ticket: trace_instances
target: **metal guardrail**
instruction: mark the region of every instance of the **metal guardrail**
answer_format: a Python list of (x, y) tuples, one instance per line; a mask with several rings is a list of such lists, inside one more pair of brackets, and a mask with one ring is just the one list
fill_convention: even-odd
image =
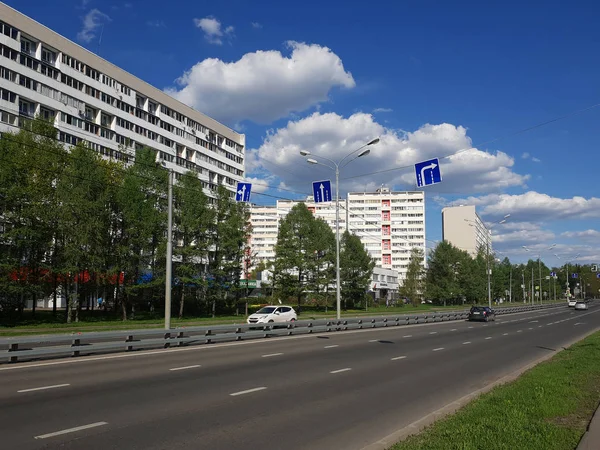
[[(174, 328), (168, 331), (161, 329), (143, 329), (124, 331), (97, 332), (56, 335), (15, 337), (0, 339), (0, 361), (16, 362), (20, 359), (40, 359), (63, 356), (80, 356), (84, 354), (117, 352), (144, 349), (168, 348), (174, 346), (194, 345), (262, 338), (374, 328), (402, 326), (417, 324), (461, 320), (467, 319), (469, 310), (462, 310), (437, 313), (409, 314), (335, 320), (326, 319), (312, 320), (305, 320), (283, 323), (224, 325)], [(548, 304), (550, 305), (524, 306), (495, 309), (496, 315), (499, 315), (561, 307), (565, 304)]]

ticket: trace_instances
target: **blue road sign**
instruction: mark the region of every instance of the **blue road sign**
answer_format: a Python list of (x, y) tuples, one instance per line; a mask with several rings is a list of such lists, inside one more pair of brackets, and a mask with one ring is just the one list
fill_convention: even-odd
[(595, 274), (598, 276), (596, 277), (600, 279), (600, 273)]
[(315, 203), (328, 202), (332, 201), (331, 182), (330, 180), (325, 180), (321, 181), (317, 181), (312, 183), (313, 187), (313, 194)]
[(442, 181), (441, 173), (440, 169), (439, 160), (437, 158), (415, 164), (416, 185), (419, 187), (427, 186), (439, 183)]
[(551, 272), (550, 275), (552, 277), (556, 277), (556, 273), (555, 272)]
[(572, 275), (571, 275), (573, 279), (574, 279), (578, 278), (578, 274), (576, 273), (572, 273)]
[(249, 202), (251, 193), (252, 184), (248, 183), (238, 182), (237, 186), (236, 195), (236, 202)]

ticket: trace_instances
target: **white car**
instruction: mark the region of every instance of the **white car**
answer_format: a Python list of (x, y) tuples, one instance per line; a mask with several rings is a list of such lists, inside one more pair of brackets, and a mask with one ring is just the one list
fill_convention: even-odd
[(584, 301), (577, 301), (575, 305), (575, 310), (588, 310), (588, 306), (586, 302)]
[(295, 321), (297, 320), (297, 313), (291, 306), (265, 306), (253, 314), (248, 317), (247, 322), (249, 324), (258, 324), (277, 323)]
[(568, 306), (571, 307), (575, 307), (577, 302), (576, 301), (575, 299), (569, 299), (568, 302)]

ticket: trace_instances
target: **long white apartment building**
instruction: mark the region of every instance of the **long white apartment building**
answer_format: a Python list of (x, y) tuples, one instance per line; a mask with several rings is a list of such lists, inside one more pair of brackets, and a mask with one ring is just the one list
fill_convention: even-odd
[(18, 131), (28, 119), (38, 116), (52, 121), (58, 130), (58, 140), (71, 145), (83, 142), (106, 157), (128, 162), (133, 160), (136, 149), (146, 147), (155, 149), (159, 160), (178, 174), (190, 169), (197, 173), (208, 193), (220, 183), (234, 190), (236, 183), (244, 178), (245, 136), (236, 132), (168, 95), (8, 6), (0, 2), (0, 131)]
[(442, 238), (459, 249), (467, 251), (471, 256), (475, 257), (480, 249), (492, 251), (492, 243), (491, 232), (485, 225), (477, 213), (474, 205), (461, 205), (459, 206), (447, 207), (442, 209)]
[[(361, 192), (349, 193), (347, 199), (340, 202), (340, 232), (347, 230), (358, 236), (378, 267), (397, 271), (401, 281), (406, 275), (412, 247), (420, 247), (425, 255), (425, 197), (423, 191), (394, 192), (382, 187), (375, 192)], [(273, 234), (263, 234), (267, 231), (259, 226), (253, 229), (251, 240), (251, 254), (256, 255), (251, 266), (255, 266), (261, 261), (274, 259), (275, 255), (274, 248), (277, 241), (277, 231)], [(251, 223), (268, 224), (273, 228), (274, 222), (265, 222), (265, 207), (270, 213), (269, 217), (277, 217), (277, 225), (299, 201), (285, 200), (278, 200), (276, 207), (252, 206), (251, 211)], [(309, 210), (317, 217), (322, 218), (335, 232), (335, 203), (315, 203), (311, 196), (304, 202)]]

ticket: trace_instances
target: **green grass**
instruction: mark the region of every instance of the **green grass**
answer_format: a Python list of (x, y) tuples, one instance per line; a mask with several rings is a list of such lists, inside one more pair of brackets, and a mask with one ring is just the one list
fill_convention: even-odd
[(484, 449), (573, 450), (577, 445), (600, 399), (600, 333), (596, 333), (530, 370), (513, 382), (496, 388), (475, 400), (454, 414), (428, 427), (420, 434), (414, 435), (392, 447), (391, 450), (469, 450)]
[[(133, 329), (156, 328), (163, 327), (164, 319), (156, 314), (152, 315), (144, 312), (136, 313), (136, 319), (125, 321), (115, 318), (114, 314), (107, 314), (101, 311), (81, 311), (80, 322), (68, 324), (64, 323), (64, 310), (59, 311), (55, 318), (50, 311), (38, 310), (35, 318), (31, 317), (31, 311), (26, 311), (22, 320), (9, 326), (0, 326), (0, 336), (11, 336), (68, 333)], [(366, 311), (362, 309), (343, 311), (341, 317), (357, 317), (383, 315), (412, 314), (430, 312), (441, 312), (451, 310), (467, 309), (470, 305), (458, 306), (436, 306), (427, 304), (416, 307), (409, 305), (398, 307), (371, 307)], [(245, 323), (246, 316), (241, 314), (212, 317), (192, 317), (180, 319), (173, 318), (170, 324), (174, 327)], [(335, 309), (330, 308), (328, 312), (304, 311), (298, 316), (300, 320), (304, 319), (335, 318)], [(497, 308), (517, 306), (522, 306), (522, 303), (513, 303), (498, 306)]]

